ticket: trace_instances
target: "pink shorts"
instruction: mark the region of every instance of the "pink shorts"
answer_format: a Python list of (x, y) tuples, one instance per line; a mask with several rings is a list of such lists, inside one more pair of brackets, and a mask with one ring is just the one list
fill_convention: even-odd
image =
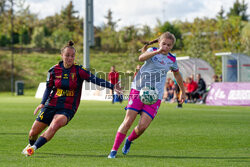
[(129, 97), (128, 104), (125, 109), (126, 110), (128, 109), (133, 110), (139, 113), (144, 112), (149, 115), (153, 120), (156, 115), (160, 106), (161, 102), (161, 100), (156, 100), (158, 101), (154, 104), (150, 105), (143, 104), (140, 99), (139, 94), (140, 92), (138, 90), (132, 89), (131, 90)]

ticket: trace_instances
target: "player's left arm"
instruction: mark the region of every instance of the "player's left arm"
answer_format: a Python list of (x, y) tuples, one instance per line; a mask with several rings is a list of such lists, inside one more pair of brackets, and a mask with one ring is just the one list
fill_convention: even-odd
[(85, 70), (87, 69), (81, 68), (79, 72), (82, 79), (87, 80), (85, 81), (91, 82), (97, 85), (111, 89), (116, 91), (119, 92), (121, 91), (121, 89), (119, 85), (119, 83), (115, 85), (114, 85), (107, 81), (103, 79), (97, 77), (89, 71)]
[(88, 80), (89, 81), (97, 85), (111, 89), (114, 89), (114, 85), (107, 81), (103, 79), (97, 77), (91, 73), (90, 72), (90, 76)]
[(184, 102), (186, 97), (185, 96), (185, 87), (184, 86), (182, 77), (179, 71), (173, 71), (174, 76), (181, 91), (181, 93), (180, 100), (182, 104)]

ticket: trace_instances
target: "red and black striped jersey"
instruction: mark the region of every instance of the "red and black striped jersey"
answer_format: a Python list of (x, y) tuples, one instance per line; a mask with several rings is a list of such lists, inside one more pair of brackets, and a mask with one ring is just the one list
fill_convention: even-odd
[(98, 85), (107, 87), (108, 88), (113, 89), (113, 85), (106, 81), (96, 77), (88, 71), (81, 66), (79, 65), (74, 64), (71, 68), (67, 69), (64, 68), (63, 63), (62, 61), (56, 65), (51, 68), (48, 72), (46, 88), (42, 102), (42, 104), (45, 104), (52, 107), (59, 108), (64, 108), (72, 110), (76, 112), (80, 103), (82, 86), (84, 80), (88, 81), (89, 82), (90, 81)]

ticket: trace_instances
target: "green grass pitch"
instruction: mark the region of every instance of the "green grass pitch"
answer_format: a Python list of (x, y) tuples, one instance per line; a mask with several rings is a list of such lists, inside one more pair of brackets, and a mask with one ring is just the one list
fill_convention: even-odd
[[(209, 166), (213, 167), (230, 166), (250, 166), (250, 107), (224, 107), (188, 104), (184, 104), (184, 108), (180, 109), (176, 109), (174, 104), (168, 104), (162, 103), (158, 114), (146, 132), (132, 144), (130, 152), (127, 156), (123, 156), (121, 152), (122, 144), (118, 152), (117, 159), (107, 159), (107, 156), (112, 146), (117, 129), (124, 117), (124, 108), (127, 102), (112, 105), (110, 102), (86, 101), (82, 101), (77, 113), (68, 125), (59, 130), (52, 140), (34, 153), (33, 157), (26, 157), (21, 154), (22, 149), (28, 144), (28, 133), (35, 118), (33, 112), (36, 106), (40, 103), (40, 99), (36, 99), (32, 97), (20, 97), (5, 95), (0, 95), (0, 167), (16, 166), (53, 167), (97, 166), (142, 167), (147, 166), (149, 167), (154, 166), (158, 167), (165, 166)], [(130, 130), (131, 131), (138, 121), (139, 116)]]

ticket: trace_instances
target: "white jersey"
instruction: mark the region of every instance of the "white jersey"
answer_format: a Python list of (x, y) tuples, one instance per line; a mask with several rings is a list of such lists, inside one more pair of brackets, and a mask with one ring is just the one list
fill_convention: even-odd
[[(136, 75), (132, 83), (131, 88), (135, 89), (139, 91), (144, 87), (146, 86), (153, 87), (157, 89), (159, 93), (158, 98), (162, 99), (164, 91), (164, 89), (167, 73), (170, 69), (171, 70), (175, 72), (179, 70), (178, 66), (177, 65), (176, 57), (174, 56), (170, 53), (167, 54), (169, 55), (158, 54), (145, 61), (143, 65), (139, 71)], [(154, 48), (148, 48), (147, 51), (148, 52), (156, 51), (158, 49), (153, 47)]]

